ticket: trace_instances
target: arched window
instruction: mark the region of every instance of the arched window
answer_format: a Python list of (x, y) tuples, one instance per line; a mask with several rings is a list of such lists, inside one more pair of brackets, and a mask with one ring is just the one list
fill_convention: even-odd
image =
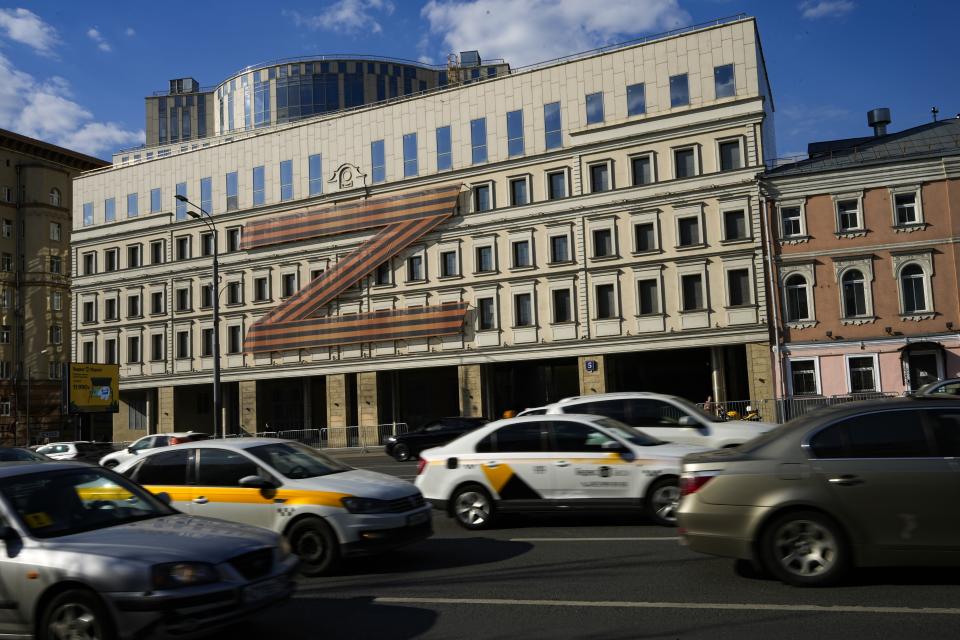
[(903, 312), (906, 314), (928, 311), (927, 305), (925, 287), (925, 275), (922, 268), (916, 264), (909, 264), (902, 269), (900, 275), (900, 280), (903, 308)]
[(797, 321), (809, 319), (809, 313), (807, 281), (802, 275), (794, 274), (787, 278), (785, 282), (786, 308), (787, 321)]
[(849, 318), (867, 315), (865, 288), (865, 281), (862, 272), (856, 269), (850, 269), (845, 272), (842, 277), (843, 313), (845, 318)]
[(61, 200), (62, 198), (60, 190), (56, 188), (52, 188), (49, 193), (50, 204), (54, 206), (61, 206)]

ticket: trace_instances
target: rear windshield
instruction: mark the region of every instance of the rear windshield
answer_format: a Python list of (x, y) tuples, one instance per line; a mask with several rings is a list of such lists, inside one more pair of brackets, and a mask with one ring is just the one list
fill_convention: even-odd
[(9, 448), (5, 447), (0, 449), (0, 462), (42, 462), (51, 460), (45, 456), (27, 449), (17, 448)]

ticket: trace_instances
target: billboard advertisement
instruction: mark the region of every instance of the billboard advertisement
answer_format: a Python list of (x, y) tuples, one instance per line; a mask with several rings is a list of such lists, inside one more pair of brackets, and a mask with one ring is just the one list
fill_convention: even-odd
[(69, 374), (69, 413), (117, 413), (119, 408), (119, 365), (113, 364), (85, 364), (71, 363)]

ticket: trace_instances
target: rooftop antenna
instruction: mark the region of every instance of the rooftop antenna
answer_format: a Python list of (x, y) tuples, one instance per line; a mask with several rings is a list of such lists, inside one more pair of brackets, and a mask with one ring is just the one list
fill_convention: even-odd
[(931, 111), (933, 122), (936, 122), (939, 111), (939, 109), (935, 106), (933, 106), (930, 111)]

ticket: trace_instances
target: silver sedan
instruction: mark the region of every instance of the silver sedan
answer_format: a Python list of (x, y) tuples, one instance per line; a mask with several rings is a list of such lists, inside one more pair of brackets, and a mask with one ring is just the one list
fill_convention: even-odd
[(22, 463), (0, 466), (0, 637), (33, 635), (39, 640), (92, 639), (103, 640), (148, 637), (190, 637), (233, 623), (244, 616), (291, 596), (296, 560), (279, 536), (267, 530), (215, 520), (182, 515), (131, 481), (108, 470), (79, 463)]

